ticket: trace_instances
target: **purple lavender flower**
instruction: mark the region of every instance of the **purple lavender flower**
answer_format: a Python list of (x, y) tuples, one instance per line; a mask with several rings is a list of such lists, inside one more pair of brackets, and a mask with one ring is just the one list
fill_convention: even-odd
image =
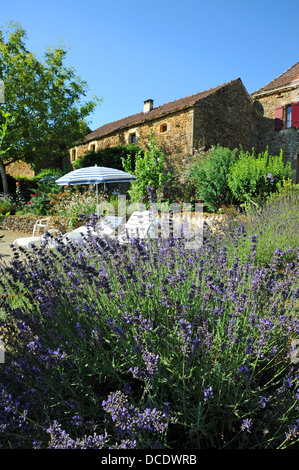
[(247, 431), (249, 433), (251, 432), (252, 420), (253, 419), (244, 419), (242, 424), (241, 426), (241, 430), (243, 431)]
[(204, 401), (206, 401), (212, 397), (213, 395), (213, 390), (211, 386), (210, 387), (206, 389), (205, 387), (204, 390)]
[(292, 438), (297, 438), (299, 435), (299, 419), (294, 422), (293, 422), (292, 426), (291, 426), (286, 434), (286, 439), (289, 440), (294, 439)]
[[(50, 434), (50, 440), (47, 447), (49, 449), (108, 449), (108, 434), (102, 435), (85, 436), (85, 437), (81, 439), (79, 438), (75, 439), (71, 438), (69, 434), (64, 430), (61, 427), (55, 420), (54, 423), (50, 425), (46, 432)], [(41, 448), (40, 444), (39, 442), (38, 447)]]
[(144, 361), (145, 367), (145, 369), (138, 366), (133, 367), (135, 368), (129, 368), (132, 373), (133, 377), (143, 381), (145, 382), (154, 378), (158, 371), (158, 367), (159, 355), (156, 354), (145, 349), (142, 353), (142, 357)]
[(267, 174), (267, 178), (269, 178), (271, 182), (274, 182), (274, 179), (273, 174), (269, 173)]
[(105, 411), (110, 414), (113, 422), (115, 426), (123, 431), (133, 434), (141, 430), (146, 430), (154, 432), (163, 433), (166, 431), (169, 421), (174, 422), (173, 418), (165, 412), (159, 411), (155, 408), (151, 409), (147, 408), (141, 409), (129, 403), (127, 396), (120, 391), (115, 391), (117, 392), (110, 393), (107, 399), (102, 402), (102, 405)]

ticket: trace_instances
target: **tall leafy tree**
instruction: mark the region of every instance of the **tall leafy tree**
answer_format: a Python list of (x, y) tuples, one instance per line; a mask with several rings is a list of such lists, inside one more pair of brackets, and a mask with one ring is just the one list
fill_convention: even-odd
[[(86, 134), (88, 130), (86, 119), (101, 100), (96, 97), (87, 101), (83, 101), (87, 94), (87, 83), (76, 75), (74, 67), (64, 65), (67, 52), (63, 45), (45, 49), (43, 61), (39, 60), (34, 53), (28, 51), (25, 44), (27, 38), (26, 31), (17, 23), (9, 23), (7, 31), (0, 30), (0, 79), (4, 80), (5, 90), (5, 103), (0, 105), (2, 110), (10, 115), (13, 120), (13, 125), (8, 124), (2, 139), (2, 148), (7, 150), (0, 155), (0, 169), (4, 193), (8, 192), (6, 173), (5, 169), (8, 164), (20, 160), (30, 164), (34, 168), (45, 158), (57, 159), (61, 157), (72, 143)], [(0, 126), (5, 123), (4, 113), (0, 113)]]

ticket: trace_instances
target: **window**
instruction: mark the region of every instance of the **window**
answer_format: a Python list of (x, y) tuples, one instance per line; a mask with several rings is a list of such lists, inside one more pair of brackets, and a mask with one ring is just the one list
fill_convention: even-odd
[(167, 123), (163, 123), (160, 127), (160, 133), (163, 133), (167, 131)]
[(129, 136), (129, 144), (131, 144), (135, 145), (137, 141), (136, 134), (137, 133), (130, 133)]
[(76, 159), (77, 149), (75, 148), (71, 150), (71, 162), (74, 162)]
[(287, 105), (286, 108), (286, 122), (285, 126), (286, 128), (290, 128), (292, 127), (291, 124), (291, 118), (292, 112), (291, 114), (292, 109), (291, 105)]
[(299, 127), (299, 102), (292, 102), (291, 104), (283, 106), (277, 106), (275, 109), (275, 130), (280, 130), (284, 128), (288, 129), (289, 128), (295, 128)]
[(125, 134), (125, 140), (128, 145), (134, 145), (138, 144), (139, 135), (139, 131), (138, 127), (134, 127), (136, 128), (130, 128)]
[(91, 142), (93, 143), (90, 143), (88, 147), (88, 151), (90, 151), (95, 152), (97, 147), (97, 146), (96, 142)]

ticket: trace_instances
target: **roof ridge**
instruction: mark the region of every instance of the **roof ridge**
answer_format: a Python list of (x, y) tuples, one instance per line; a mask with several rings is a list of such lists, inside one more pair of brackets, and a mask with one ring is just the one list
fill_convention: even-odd
[[(87, 134), (84, 139), (86, 141), (90, 140), (99, 136), (98, 132), (106, 126), (112, 127), (116, 131), (115, 125), (124, 121), (128, 121), (128, 124), (132, 124), (134, 122), (134, 118), (138, 118), (144, 116), (146, 117), (157, 114), (161, 108), (166, 107), (173, 104), (185, 101), (188, 101), (193, 98), (195, 101), (190, 102), (185, 104), (191, 106), (196, 102), (197, 95), (199, 100), (201, 94), (203, 99), (207, 96), (228, 85), (241, 79), (239, 78), (235, 79), (217, 86), (209, 88), (209, 89), (186, 96), (185, 97), (170, 101), (153, 108), (152, 110), (145, 113), (141, 110), (139, 113), (133, 114), (105, 124), (97, 128), (93, 131)], [(168, 112), (175, 111), (175, 107)], [(109, 131), (112, 132), (113, 130)]]
[[(273, 79), (265, 85), (257, 90), (251, 93), (251, 95), (253, 95), (261, 92), (264, 90), (270, 90), (276, 88), (274, 85), (271, 89), (270, 84), (277, 82), (275, 81), (279, 81), (279, 79), (285, 75), (286, 75), (294, 68), (299, 65), (299, 61), (297, 62), (291, 66), (286, 70), (275, 78)], [(292, 82), (290, 81), (281, 86), (283, 86), (288, 84)]]
[(212, 87), (203, 91), (194, 93), (195, 94), (188, 95), (184, 97), (174, 100), (170, 101), (158, 106), (156, 109), (162, 106), (164, 106), (168, 104), (174, 103), (177, 101), (178, 101), (191, 98), (204, 93), (212, 92), (212, 90), (216, 90), (221, 88), (235, 81), (240, 80), (239, 77), (238, 79), (232, 80), (230, 81), (214, 87)]

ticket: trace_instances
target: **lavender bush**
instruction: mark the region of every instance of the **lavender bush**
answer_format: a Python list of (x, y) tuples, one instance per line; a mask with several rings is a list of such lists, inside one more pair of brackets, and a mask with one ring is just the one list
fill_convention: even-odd
[(228, 260), (228, 250), (221, 236), (211, 233), (205, 226), (203, 247), (196, 250), (186, 249), (184, 240), (164, 239), (147, 242), (136, 240), (124, 245), (118, 245), (117, 241), (90, 237), (85, 244), (62, 245), (48, 252), (40, 248), (29, 254), (17, 248), (10, 264), (1, 266), (0, 290), (5, 295), (4, 312), (0, 325), (1, 335), (5, 344), (5, 363), (0, 365), (0, 447), (45, 449), (120, 448), (272, 448), (299, 447), (298, 414), (298, 364), (292, 358), (292, 341), (298, 337), (299, 281), (299, 250), (294, 250), (294, 262), (281, 266), (281, 252), (276, 252), (269, 266), (261, 267), (255, 263), (257, 237), (252, 237), (247, 261), (241, 262), (238, 256), (238, 247), (247, 236), (243, 226), (236, 226), (231, 236), (235, 250)]
[(299, 194), (294, 191), (291, 193), (276, 193), (260, 208), (252, 207), (248, 209), (245, 216), (234, 217), (230, 214), (227, 220), (225, 230), (226, 236), (224, 237), (226, 245), (233, 254), (235, 250), (233, 239), (234, 229), (238, 226), (240, 231), (243, 226), (244, 236), (242, 242), (238, 244), (237, 253), (243, 263), (247, 258), (250, 250), (251, 242), (251, 236), (257, 236), (255, 259), (254, 261), (256, 265), (267, 266), (271, 264), (275, 252), (284, 252), (281, 258), (281, 263), (286, 262), (294, 262), (296, 255), (296, 249), (299, 243)]

